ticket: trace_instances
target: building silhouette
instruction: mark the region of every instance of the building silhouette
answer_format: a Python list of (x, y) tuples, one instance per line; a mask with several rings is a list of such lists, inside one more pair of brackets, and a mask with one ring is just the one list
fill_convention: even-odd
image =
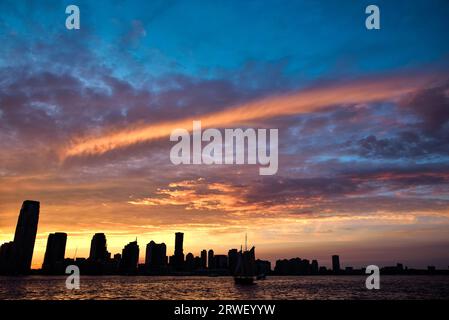
[(309, 275), (311, 272), (311, 268), (310, 261), (307, 259), (302, 259), (301, 264), (301, 269), (304, 274)]
[(14, 251), (13, 253), (14, 247), (14, 243), (11, 241), (5, 243), (0, 246), (0, 274), (12, 274), (14, 270)]
[(317, 260), (312, 260), (311, 267), (311, 274), (315, 275), (319, 273), (319, 265)]
[(23, 274), (27, 274), (30, 272), (33, 253), (37, 231), (39, 217), (40, 203), (36, 201), (27, 200), (23, 202), (20, 212), (16, 228), (13, 244), (13, 254), (14, 256), (12, 260), (14, 265), (13, 269), (14, 273)]
[(283, 275), (306, 275), (311, 274), (312, 267), (309, 261), (310, 260), (297, 258), (290, 259), (277, 260), (275, 266), (274, 270), (276, 274)]
[(175, 244), (174, 259), (173, 264), (176, 269), (182, 269), (184, 262), (183, 243), (184, 234), (178, 231), (175, 235)]
[(165, 243), (158, 244), (153, 241), (149, 242), (146, 247), (145, 264), (147, 268), (159, 268), (167, 265), (166, 247)]
[(186, 256), (185, 263), (185, 270), (188, 271), (193, 271), (195, 268), (195, 259), (193, 254), (189, 252)]
[(269, 261), (257, 259), (256, 262), (256, 274), (259, 275), (267, 275), (271, 273), (271, 262)]
[(211, 248), (208, 252), (208, 269), (214, 269), (215, 267), (214, 256), (214, 252)]
[(319, 274), (328, 274), (329, 272), (326, 266), (320, 266), (319, 269)]
[(122, 255), (120, 263), (120, 273), (129, 275), (136, 274), (137, 272), (138, 263), (139, 255), (139, 247), (137, 243), (137, 240), (126, 245), (122, 251)]
[(110, 253), (107, 250), (107, 244), (106, 237), (104, 233), (95, 233), (91, 241), (91, 245), (90, 249), (89, 260), (93, 262), (103, 262), (107, 261), (110, 257)]
[(341, 271), (340, 266), (340, 262), (339, 255), (333, 255), (332, 258), (332, 269), (334, 273), (339, 273)]
[(206, 269), (207, 267), (207, 252), (204, 248), (204, 250), (202, 250), (200, 255), (201, 257), (200, 256), (201, 262), (201, 267), (202, 269)]
[(204, 270), (203, 263), (201, 257), (197, 256), (195, 256), (194, 259), (194, 270)]
[(118, 272), (120, 266), (121, 260), (122, 257), (120, 253), (116, 253), (111, 260), (110, 264), (111, 268), (113, 271), (113, 273), (117, 273), (117, 270)]
[(44, 261), (42, 267), (42, 272), (49, 274), (59, 274), (64, 272), (64, 261), (66, 245), (67, 238), (67, 234), (59, 232), (49, 234), (45, 253), (44, 257)]
[(231, 274), (234, 274), (236, 270), (239, 256), (238, 253), (238, 249), (230, 249), (228, 252), (228, 261), (229, 269)]

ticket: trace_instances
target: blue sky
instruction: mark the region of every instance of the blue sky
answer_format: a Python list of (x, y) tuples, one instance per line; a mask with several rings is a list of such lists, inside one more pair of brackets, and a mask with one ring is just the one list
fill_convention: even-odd
[[(81, 31), (68, 32), (64, 27), (65, 6), (73, 2), (67, 1), (45, 1), (31, 4), (27, 2), (3, 1), (0, 8), (3, 41), (8, 36), (7, 46), (14, 45), (13, 34), (17, 41), (27, 46), (42, 42), (55, 46), (70, 46), (69, 41), (76, 44), (66, 55), (75, 55), (81, 51), (90, 50), (96, 57), (98, 61), (90, 61), (110, 67), (117, 76), (131, 78), (137, 74), (142, 74), (146, 77), (177, 73), (197, 78), (228, 77), (252, 63), (262, 69), (267, 65), (278, 65), (286, 75), (302, 83), (313, 80), (330, 78), (343, 74), (347, 76), (425, 66), (436, 61), (446, 64), (449, 45), (446, 40), (447, 20), (449, 9), (446, 1), (377, 1), (381, 11), (381, 30), (369, 31), (365, 28), (365, 8), (371, 1), (329, 1), (323, 2), (301, 1), (136, 1), (80, 1), (76, 3), (81, 8)], [(3, 63), (7, 63), (8, 57), (3, 56)]]

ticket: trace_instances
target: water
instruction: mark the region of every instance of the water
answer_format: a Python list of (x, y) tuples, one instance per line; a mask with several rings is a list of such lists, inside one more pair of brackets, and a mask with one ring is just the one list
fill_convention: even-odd
[(449, 299), (449, 276), (381, 276), (381, 290), (366, 290), (364, 276), (309, 276), (269, 277), (253, 286), (245, 287), (235, 285), (231, 277), (163, 277), (87, 276), (81, 277), (81, 290), (67, 290), (65, 286), (65, 277), (59, 276), (30, 276), (21, 278), (17, 277), (0, 277), (0, 299), (128, 299), (190, 299), (194, 300), (211, 299), (305, 299)]

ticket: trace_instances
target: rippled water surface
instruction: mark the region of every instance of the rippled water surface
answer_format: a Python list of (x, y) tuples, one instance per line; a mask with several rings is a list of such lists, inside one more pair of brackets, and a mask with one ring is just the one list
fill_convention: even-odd
[(153, 299), (299, 299), (449, 299), (449, 276), (381, 276), (381, 290), (366, 290), (365, 285), (365, 276), (320, 276), (270, 277), (250, 287), (244, 287), (235, 285), (232, 278), (228, 277), (157, 277), (87, 276), (81, 277), (81, 288), (77, 290), (67, 290), (65, 286), (65, 277), (57, 276), (53, 277), (35, 276), (27, 277), (0, 277), (0, 299)]

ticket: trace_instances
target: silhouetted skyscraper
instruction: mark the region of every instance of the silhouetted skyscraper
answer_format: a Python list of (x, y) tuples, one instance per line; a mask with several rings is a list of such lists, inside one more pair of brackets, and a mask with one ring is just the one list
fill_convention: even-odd
[(337, 255), (333, 255), (332, 258), (332, 264), (333, 272), (336, 273), (340, 272), (340, 263), (339, 256)]
[(201, 268), (206, 269), (207, 265), (207, 252), (206, 250), (202, 250), (201, 253)]
[(91, 245), (90, 249), (89, 260), (96, 262), (100, 261), (101, 262), (107, 260), (107, 258), (111, 255), (107, 251), (107, 244), (106, 237), (104, 233), (96, 233), (93, 237), (91, 241)]
[(166, 265), (167, 261), (166, 252), (166, 247), (165, 243), (158, 244), (153, 241), (147, 244), (146, 249), (145, 263), (147, 267), (160, 267)]
[(67, 233), (53, 233), (49, 234), (43, 263), (42, 268), (45, 273), (62, 273), (64, 257), (65, 257), (65, 253), (67, 237)]
[(319, 272), (319, 268), (318, 261), (316, 260), (312, 260), (311, 267), (311, 274), (318, 274)]
[(183, 267), (184, 261), (183, 246), (183, 242), (184, 234), (178, 231), (175, 235), (175, 242), (174, 261), (174, 266), (179, 269)]
[(177, 232), (175, 235), (175, 255), (183, 255), (183, 240), (184, 234), (180, 232)]
[(133, 274), (137, 273), (137, 269), (139, 256), (139, 247), (136, 240), (135, 242), (131, 242), (125, 246), (122, 252), (122, 257), (120, 263), (120, 272), (124, 274)]
[(211, 269), (215, 268), (214, 256), (214, 252), (211, 248), (208, 252), (208, 268)]
[(27, 200), (23, 202), (16, 227), (13, 247), (14, 255), (13, 259), (14, 261), (14, 273), (26, 274), (30, 271), (34, 247), (38, 224), (39, 217), (40, 203), (36, 201)]

